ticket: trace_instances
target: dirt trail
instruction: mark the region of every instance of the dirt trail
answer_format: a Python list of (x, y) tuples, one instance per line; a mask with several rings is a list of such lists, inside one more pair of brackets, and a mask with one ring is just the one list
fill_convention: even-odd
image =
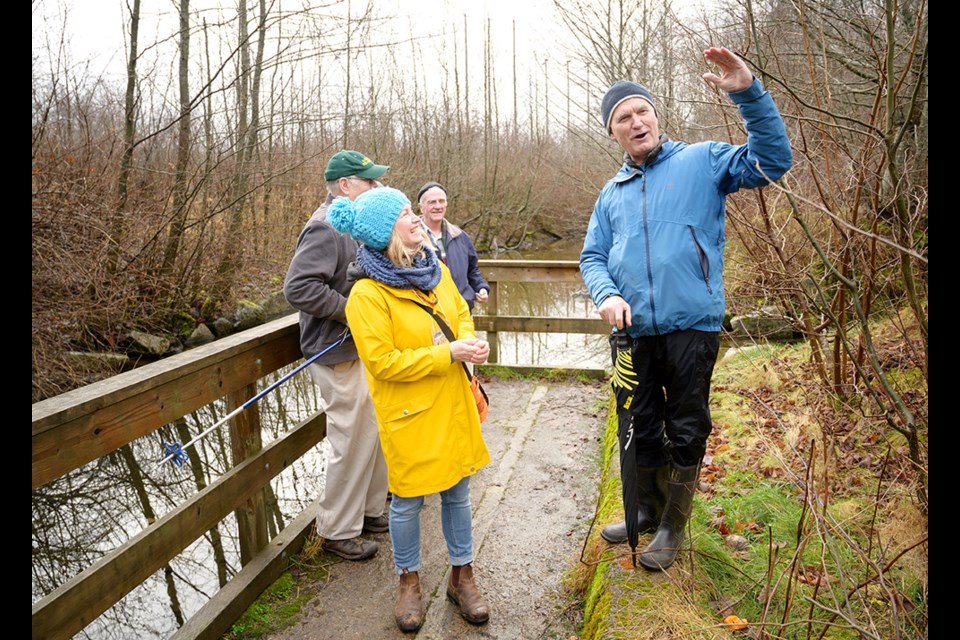
[(449, 568), (439, 520), (439, 496), (429, 496), (422, 515), (422, 582), (426, 603), (425, 623), (417, 634), (404, 634), (396, 628), (392, 614), (398, 580), (393, 570), (389, 533), (375, 535), (382, 548), (375, 558), (359, 562), (340, 561), (332, 567), (328, 580), (304, 608), (300, 620), (284, 631), (270, 635), (268, 640), (353, 640), (415, 638), (422, 640), (461, 640), (479, 638), (505, 640), (566, 639), (576, 631), (576, 612), (564, 611), (560, 585), (563, 573), (577, 561), (594, 516), (599, 482), (600, 439), (604, 424), (608, 386), (603, 382), (491, 381), (485, 384), (491, 399), (490, 415), (482, 427), (492, 461), (473, 478), (471, 492), (474, 516), (475, 572), (479, 586), (491, 605), (491, 619), (486, 625), (472, 626), (461, 618), (456, 607), (444, 597)]

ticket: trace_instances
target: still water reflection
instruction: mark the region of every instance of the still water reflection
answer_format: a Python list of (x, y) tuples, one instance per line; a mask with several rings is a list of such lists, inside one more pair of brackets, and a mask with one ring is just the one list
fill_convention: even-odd
[[(606, 336), (594, 334), (567, 334), (498, 332), (499, 363), (582, 368), (608, 368), (610, 364), (610, 351)], [(535, 317), (556, 317), (594, 319), (598, 317), (597, 311), (582, 282), (572, 283), (530, 283), (509, 282), (498, 284), (498, 312), (504, 315)], [(537, 251), (517, 252), (502, 252), (495, 256), (480, 256), (487, 259), (570, 260), (578, 260), (583, 240), (577, 239), (557, 242)], [(485, 314), (484, 305), (478, 304), (475, 309), (475, 315)]]
[[(157, 465), (164, 456), (163, 442), (188, 443), (228, 413), (224, 404), (219, 402), (199, 410), (145, 438), (33, 491), (32, 502), (32, 597), (34, 603), (142, 531), (150, 523), (174, 509), (231, 467), (227, 425), (222, 425), (185, 450), (191, 458), (180, 468), (169, 462)], [(240, 567), (236, 520), (232, 515), (201, 538), (76, 636), (106, 640), (133, 638), (168, 638), (179, 628), (180, 622), (192, 616)], [(519, 334), (500, 332), (500, 363), (552, 366), (609, 367), (609, 349), (604, 335)], [(582, 284), (504, 283), (499, 292), (499, 310), (510, 315), (592, 318), (597, 313)], [(279, 474), (270, 484), (268, 498), (271, 509), (270, 538), (303, 511), (322, 490), (326, 457), (325, 441)], [(264, 445), (285, 433), (319, 409), (319, 400), (309, 376), (304, 370), (255, 403), (262, 423)], [(577, 259), (581, 243), (574, 241), (533, 253), (500, 253), (499, 259)], [(294, 369), (300, 360), (260, 381), (260, 389), (265, 388)]]

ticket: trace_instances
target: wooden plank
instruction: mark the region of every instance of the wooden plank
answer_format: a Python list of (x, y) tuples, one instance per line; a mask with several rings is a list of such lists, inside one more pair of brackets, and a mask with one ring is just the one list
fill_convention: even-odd
[[(498, 315), (499, 286), (498, 282), (494, 280), (487, 282), (491, 285), (488, 294), (488, 299), (484, 309), (486, 313), (494, 317)], [(499, 361), (499, 340), (497, 332), (493, 330), (487, 330), (486, 338), (489, 344), (489, 350), (488, 360), (494, 362)], [(474, 316), (474, 320), (475, 330), (480, 330), (476, 322), (477, 316)]]
[(292, 522), (288, 525), (254, 558), (192, 616), (171, 636), (171, 640), (219, 640), (261, 594), (287, 570), (290, 559), (302, 549), (304, 543), (313, 529), (319, 502), (319, 498), (306, 509)]
[(516, 260), (512, 259), (478, 259), (478, 265), (481, 269), (490, 268), (503, 268), (520, 269), (533, 268), (556, 269), (579, 269), (579, 260), (526, 260), (520, 259)]
[[(241, 565), (245, 565), (255, 557), (268, 543), (266, 500), (265, 491), (262, 489), (255, 492), (234, 512), (237, 520)], [(261, 429), (258, 405), (253, 404), (229, 420), (231, 452), (235, 467), (262, 449)], [(227, 409), (228, 414), (234, 411), (256, 395), (256, 384), (251, 384), (227, 396)]]
[(275, 371), (300, 358), (298, 325), (295, 314), (140, 368), (33, 405), (32, 480), (35, 488), (108, 453), (184, 415)]
[(487, 282), (495, 281), (530, 282), (564, 282), (583, 283), (579, 270), (579, 260), (508, 260), (482, 259), (477, 262)]
[[(299, 339), (298, 314), (291, 314), (258, 326), (220, 339), (86, 386), (78, 388), (36, 403), (32, 404), (34, 434), (47, 428), (55, 427), (80, 415), (91, 413), (104, 406), (161, 386), (167, 382), (209, 367), (212, 362), (226, 361), (240, 353), (279, 341), (283, 342), (293, 337)], [(230, 391), (224, 391), (219, 397)]]
[(326, 415), (319, 413), (304, 421), (283, 437), (277, 439), (259, 453), (233, 469), (182, 505), (33, 605), (32, 620), (32, 639), (67, 639), (72, 637), (244, 502), (249, 497), (326, 436)]
[(539, 266), (512, 266), (499, 264), (479, 268), (487, 282), (567, 282), (583, 284), (583, 279), (580, 275), (580, 266), (553, 267)]
[(522, 316), (492, 316), (478, 315), (473, 317), (476, 330), (488, 331), (504, 331), (536, 333), (610, 334), (611, 326), (601, 319), (565, 318), (534, 318)]

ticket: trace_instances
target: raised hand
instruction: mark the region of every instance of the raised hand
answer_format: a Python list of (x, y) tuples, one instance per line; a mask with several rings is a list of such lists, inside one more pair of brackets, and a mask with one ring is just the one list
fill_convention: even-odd
[(722, 75), (709, 72), (703, 74), (702, 78), (717, 88), (729, 93), (746, 89), (753, 81), (753, 75), (746, 63), (738, 56), (724, 47), (710, 47), (703, 52), (706, 60), (718, 66)]

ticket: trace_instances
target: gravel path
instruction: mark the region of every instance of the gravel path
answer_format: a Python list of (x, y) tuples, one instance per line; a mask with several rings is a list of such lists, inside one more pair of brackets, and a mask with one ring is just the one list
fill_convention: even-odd
[(492, 462), (473, 478), (471, 490), (474, 518), (475, 577), (491, 608), (490, 622), (476, 627), (462, 619), (456, 607), (445, 598), (445, 585), (449, 569), (439, 521), (439, 495), (428, 496), (422, 516), (422, 563), (421, 580), (426, 602), (425, 623), (417, 634), (403, 634), (394, 625), (393, 608), (398, 580), (393, 570), (389, 533), (375, 535), (382, 548), (375, 558), (359, 562), (340, 561), (332, 567), (329, 578), (303, 610), (300, 620), (284, 631), (269, 636), (268, 640), (353, 640), (415, 638), (422, 640), (463, 640), (477, 638), (505, 640), (566, 639), (575, 634), (578, 611), (565, 608), (560, 579), (577, 562), (593, 519), (600, 477), (600, 444), (607, 407), (608, 385), (603, 381), (581, 382), (510, 381), (494, 379), (485, 384), (492, 405), (483, 429)]

